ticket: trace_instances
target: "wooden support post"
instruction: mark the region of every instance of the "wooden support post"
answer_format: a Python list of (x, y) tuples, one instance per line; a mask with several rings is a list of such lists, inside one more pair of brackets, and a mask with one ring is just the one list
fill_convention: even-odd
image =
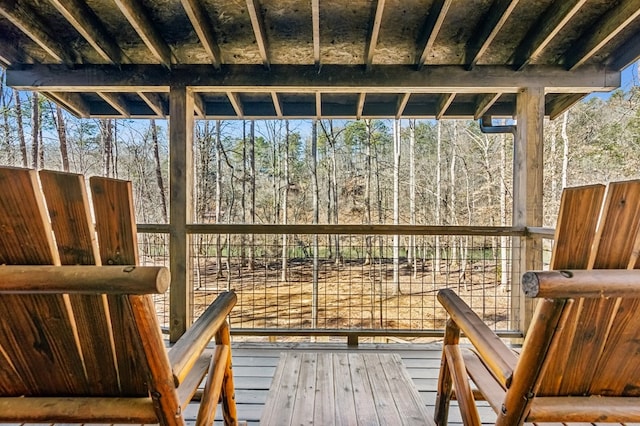
[(171, 86), (170, 91), (170, 139), (169, 143), (170, 165), (170, 268), (171, 275), (170, 296), (170, 341), (175, 342), (183, 335), (192, 321), (189, 305), (191, 286), (190, 247), (185, 225), (193, 220), (192, 200), (193, 182), (193, 167), (192, 162), (193, 150), (194, 101), (192, 92), (186, 86)]
[[(521, 90), (517, 95), (517, 130), (514, 141), (513, 198), (513, 226), (542, 226), (543, 216), (543, 131), (544, 109), (544, 87), (529, 87)], [(526, 300), (520, 286), (521, 277), (523, 273), (529, 270), (542, 268), (542, 248), (541, 237), (525, 237), (514, 238), (512, 257), (512, 297), (514, 298), (512, 306), (512, 321), (518, 324), (522, 331), (526, 332), (532, 316), (532, 302)]]

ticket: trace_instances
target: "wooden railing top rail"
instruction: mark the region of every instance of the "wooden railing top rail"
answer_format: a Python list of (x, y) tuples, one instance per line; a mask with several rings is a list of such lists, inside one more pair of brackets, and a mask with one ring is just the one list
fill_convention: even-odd
[[(271, 224), (186, 224), (186, 231), (190, 234), (332, 234), (355, 235), (459, 235), (482, 236), (522, 236), (527, 234), (528, 229), (521, 226), (516, 227), (488, 226), (435, 226), (413, 225), (388, 225), (384, 224), (374, 225), (354, 225), (340, 224), (336, 225), (322, 224), (289, 224), (285, 225)], [(137, 228), (139, 233), (169, 233), (170, 229), (169, 224), (138, 224)], [(535, 228), (536, 233), (543, 233), (543, 236), (553, 238), (553, 229), (548, 232), (548, 228)]]

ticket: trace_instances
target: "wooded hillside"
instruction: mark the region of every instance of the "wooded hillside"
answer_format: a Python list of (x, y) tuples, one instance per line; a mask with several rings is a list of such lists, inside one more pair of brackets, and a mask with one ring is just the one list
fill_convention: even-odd
[[(507, 225), (511, 223), (512, 135), (484, 135), (476, 122), (465, 120), (362, 120), (357, 121), (333, 120), (309, 121), (197, 121), (194, 134), (196, 223), (322, 223), (456, 225)], [(110, 176), (133, 180), (139, 223), (167, 223), (168, 201), (167, 121), (141, 120), (76, 119), (36, 93), (18, 92), (2, 86), (0, 102), (0, 164), (66, 170), (91, 175)], [(558, 119), (545, 122), (545, 225), (553, 227), (561, 187), (627, 178), (640, 177), (640, 89), (635, 86), (627, 91), (617, 90), (606, 100), (595, 98), (579, 103)]]

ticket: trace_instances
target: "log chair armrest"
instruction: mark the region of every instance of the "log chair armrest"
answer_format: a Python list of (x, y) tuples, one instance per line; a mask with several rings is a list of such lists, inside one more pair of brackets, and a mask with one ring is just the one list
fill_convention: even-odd
[(482, 361), (487, 365), (502, 385), (508, 388), (511, 383), (513, 372), (517, 363), (517, 356), (506, 345), (478, 316), (452, 289), (443, 289), (438, 292), (438, 300), (447, 311), (451, 319), (465, 335), (475, 348)]
[(541, 271), (530, 271), (523, 274), (522, 281), (523, 292), (527, 297), (563, 299), (575, 298), (636, 297), (640, 294), (640, 269), (594, 269), (592, 270), (563, 270)]
[(47, 265), (0, 265), (0, 294), (112, 294), (131, 295), (160, 294), (165, 292), (169, 286), (170, 278), (169, 270), (165, 267), (143, 266), (105, 266), (83, 265), (57, 266)]
[(206, 347), (216, 334), (226, 320), (226, 318), (238, 299), (234, 291), (227, 291), (220, 294), (216, 299), (204, 312), (200, 317), (174, 345), (169, 352), (169, 359), (173, 373), (175, 385), (178, 386), (183, 381)]

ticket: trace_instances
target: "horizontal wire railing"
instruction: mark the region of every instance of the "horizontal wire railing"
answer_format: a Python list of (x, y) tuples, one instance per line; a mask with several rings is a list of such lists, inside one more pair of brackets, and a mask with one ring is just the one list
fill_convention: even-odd
[[(190, 303), (194, 320), (223, 290), (234, 289), (238, 295), (238, 302), (230, 318), (232, 329), (236, 335), (357, 336), (394, 336), (399, 337), (442, 336), (447, 315), (437, 301), (438, 289), (453, 288), (492, 329), (505, 336), (521, 335), (517, 306), (521, 297), (512, 281), (521, 275), (519, 253), (513, 253), (513, 239), (527, 235), (525, 228), (507, 227), (454, 227), (358, 225), (226, 225), (193, 224), (186, 227), (190, 236), (191, 296)], [(138, 225), (141, 264), (169, 265), (168, 225)], [(156, 296), (155, 302), (161, 324), (169, 327), (169, 293)], [(552, 231), (541, 229), (532, 232), (543, 239), (543, 261), (548, 263)]]

